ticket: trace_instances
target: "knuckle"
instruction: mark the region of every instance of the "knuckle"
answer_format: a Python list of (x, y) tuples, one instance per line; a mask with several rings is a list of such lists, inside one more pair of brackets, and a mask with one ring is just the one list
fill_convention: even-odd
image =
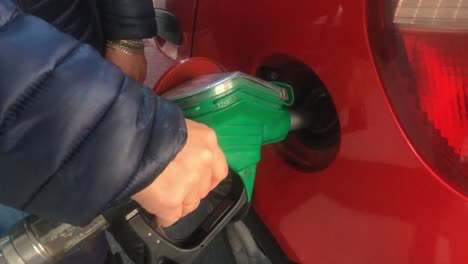
[(182, 200), (177, 197), (179, 196), (173, 195), (169, 195), (169, 194), (162, 197), (161, 198), (161, 204), (165, 207), (171, 209), (175, 209), (181, 206), (182, 202)]
[(196, 184), (196, 181), (194, 176), (193, 175), (192, 177), (193, 173), (191, 173), (184, 179), (184, 183), (183, 183), (186, 187), (186, 189), (189, 189), (192, 185)]
[(193, 211), (199, 206), (200, 202), (198, 199), (197, 201), (193, 201), (192, 203), (185, 205), (184, 211), (187, 213), (189, 213)]
[(185, 182), (189, 185), (187, 186), (193, 186), (193, 185), (198, 183), (199, 181), (199, 174), (195, 173), (192, 172), (191, 174), (190, 172), (187, 178), (187, 182)]
[(217, 144), (218, 141), (217, 136), (214, 130), (210, 128), (209, 128), (206, 133), (206, 137), (208, 142), (209, 143), (214, 145)]
[(202, 161), (207, 162), (211, 162), (213, 158), (213, 154), (210, 150), (206, 149), (200, 152), (200, 156), (199, 156)]
[(220, 171), (220, 175), (218, 177), (222, 179), (226, 178), (229, 173), (229, 169), (227, 163), (223, 163), (222, 167)]
[(227, 165), (225, 164), (221, 166), (220, 166), (215, 174), (214, 176), (213, 174), (214, 179), (219, 182), (220, 181), (224, 180), (228, 175), (229, 173), (229, 169)]

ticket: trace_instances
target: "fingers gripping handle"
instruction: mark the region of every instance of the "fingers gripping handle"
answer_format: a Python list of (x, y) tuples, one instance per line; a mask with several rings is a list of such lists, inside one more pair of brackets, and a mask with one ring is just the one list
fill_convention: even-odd
[[(231, 220), (236, 217), (247, 204), (247, 196), (245, 188), (241, 179), (235, 172), (231, 171), (226, 180), (232, 180), (231, 186), (229, 191), (198, 227), (191, 232), (189, 236), (183, 239), (175, 239), (170, 237), (162, 229), (157, 227), (154, 220), (154, 216), (150, 215), (139, 208), (127, 214), (127, 232), (130, 228), (132, 233), (134, 233), (140, 242), (140, 248), (144, 253), (144, 263), (148, 264), (165, 263), (190, 263), (197, 257), (210, 241), (218, 235)], [(113, 230), (119, 233), (119, 228)], [(138, 258), (143, 258), (139, 255)]]
[(203, 249), (239, 212), (247, 204), (246, 193), (242, 181), (238, 175), (231, 171), (224, 183), (230, 179), (231, 187), (221, 201), (192, 233), (186, 238), (177, 240), (169, 237), (156, 227), (154, 219), (134, 202), (129, 201), (112, 208), (85, 227), (78, 227), (67, 224), (31, 216), (16, 225), (8, 235), (0, 239), (0, 263), (47, 263), (58, 261), (79, 246), (93, 238), (107, 228), (120, 243), (128, 255), (138, 264), (148, 264), (169, 262), (174, 263), (191, 263)]

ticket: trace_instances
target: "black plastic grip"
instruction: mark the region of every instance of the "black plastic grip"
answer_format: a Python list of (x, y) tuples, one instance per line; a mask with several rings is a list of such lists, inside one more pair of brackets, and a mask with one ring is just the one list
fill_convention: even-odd
[(135, 262), (148, 264), (171, 263), (192, 263), (199, 255), (206, 246), (211, 241), (222, 231), (227, 224), (237, 217), (247, 205), (247, 195), (241, 178), (235, 172), (231, 171), (225, 181), (231, 181), (230, 187), (226, 194), (216, 206), (187, 237), (182, 239), (178, 238), (172, 238), (162, 229), (156, 226), (154, 216), (149, 214), (141, 208), (130, 204), (123, 208), (121, 208), (125, 215), (121, 214), (117, 217), (121, 219), (125, 218), (125, 224), (115, 224), (111, 231), (119, 242), (125, 241), (122, 246), (124, 250)]

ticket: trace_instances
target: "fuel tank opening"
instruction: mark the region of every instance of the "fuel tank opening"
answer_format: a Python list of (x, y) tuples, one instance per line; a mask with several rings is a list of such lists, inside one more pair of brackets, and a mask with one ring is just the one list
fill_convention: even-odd
[(292, 124), (292, 130), (288, 137), (285, 141), (275, 144), (275, 148), (278, 152), (290, 165), (299, 170), (308, 171), (318, 171), (327, 168), (334, 160), (339, 150), (340, 142), (340, 125), (337, 112), (332, 98), (322, 82), (314, 72), (306, 65), (292, 58), (285, 56), (273, 56), (266, 60), (258, 69), (256, 73), (257, 77), (268, 81), (283, 82), (292, 85), (295, 95), (295, 102), (291, 109)]

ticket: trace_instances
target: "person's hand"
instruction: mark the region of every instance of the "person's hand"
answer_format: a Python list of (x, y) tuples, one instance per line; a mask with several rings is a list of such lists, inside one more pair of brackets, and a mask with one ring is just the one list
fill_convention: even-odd
[(186, 144), (176, 157), (156, 179), (152, 184), (132, 197), (137, 202), (150, 213), (156, 215), (158, 224), (163, 227), (167, 227), (172, 225), (184, 216), (195, 210), (198, 206), (201, 200), (227, 176), (228, 172), (228, 166), (224, 155), (217, 142), (217, 136), (213, 130), (202, 124), (187, 120), (188, 137)]
[(106, 59), (107, 59), (119, 67), (123, 72), (137, 81), (142, 85), (146, 78), (147, 68), (147, 62), (144, 54), (127, 54), (112, 48), (107, 48), (105, 54)]

